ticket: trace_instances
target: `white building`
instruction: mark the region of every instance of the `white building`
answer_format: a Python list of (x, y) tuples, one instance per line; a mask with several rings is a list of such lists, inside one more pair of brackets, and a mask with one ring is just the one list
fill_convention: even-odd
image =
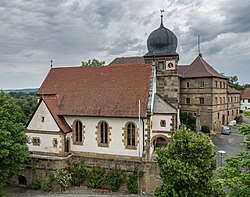
[(247, 88), (241, 92), (241, 105), (240, 109), (243, 110), (245, 110), (250, 109), (250, 88)]
[(66, 156), (69, 154), (80, 156), (86, 156), (106, 158), (113, 159), (111, 158), (140, 159), (151, 160), (155, 147), (165, 145), (171, 137), (171, 133), (177, 128), (178, 122), (176, 109), (156, 94), (156, 78), (154, 66), (147, 64), (137, 64), (123, 65), (115, 65), (95, 67), (75, 67), (51, 68), (37, 94), (40, 99), (40, 101), (35, 111), (26, 128), (26, 135), (30, 138), (29, 149), (31, 153), (38, 155), (47, 155)]

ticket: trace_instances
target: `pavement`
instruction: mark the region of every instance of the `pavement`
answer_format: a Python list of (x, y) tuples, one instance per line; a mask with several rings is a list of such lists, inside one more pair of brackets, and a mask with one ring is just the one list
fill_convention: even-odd
[[(212, 136), (212, 141), (214, 145), (216, 153), (216, 160), (218, 161), (218, 165), (224, 165), (224, 157), (231, 156), (232, 156), (243, 151), (244, 151), (244, 147), (240, 144), (244, 141), (245, 137), (246, 136), (242, 135), (237, 127), (238, 126), (233, 126), (231, 131), (232, 131), (231, 135), (223, 135), (220, 133), (214, 133)], [(243, 117), (243, 123), (250, 124), (250, 117)], [(220, 150), (226, 151), (225, 152), (222, 156), (221, 155), (221, 154), (217, 152)]]

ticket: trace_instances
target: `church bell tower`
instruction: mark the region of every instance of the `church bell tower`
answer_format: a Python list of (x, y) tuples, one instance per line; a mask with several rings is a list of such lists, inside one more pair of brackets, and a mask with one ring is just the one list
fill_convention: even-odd
[(147, 44), (148, 52), (144, 56), (145, 62), (151, 64), (155, 63), (156, 67), (156, 89), (158, 94), (166, 101), (172, 104), (176, 107), (178, 107), (179, 100), (180, 86), (180, 82), (177, 71), (178, 67), (177, 67), (179, 59), (179, 55), (176, 51), (177, 47), (177, 37), (173, 32), (163, 26), (163, 14), (164, 10), (161, 10), (161, 22), (160, 27), (152, 32), (149, 36), (147, 40)]

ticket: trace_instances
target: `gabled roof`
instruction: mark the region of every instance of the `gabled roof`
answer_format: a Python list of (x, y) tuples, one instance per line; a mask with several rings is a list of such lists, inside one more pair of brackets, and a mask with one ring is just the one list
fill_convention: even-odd
[(61, 130), (66, 133), (70, 131), (71, 131), (71, 129), (65, 120), (62, 116), (58, 116), (57, 113), (57, 100), (56, 96), (47, 96), (46, 98), (46, 96), (42, 98), (49, 110), (54, 119)]
[(232, 87), (228, 86), (227, 91), (227, 93), (232, 94), (240, 94), (241, 92)]
[(226, 77), (219, 73), (212, 67), (199, 55), (191, 64), (182, 75), (183, 78), (191, 78), (208, 77), (216, 77), (226, 79)]
[(122, 57), (116, 58), (108, 65), (121, 64), (145, 64), (145, 61), (143, 57), (141, 56), (137, 56), (135, 57)]
[(250, 99), (250, 88), (249, 87), (247, 88), (241, 92), (241, 98), (244, 99)]
[(177, 110), (171, 105), (165, 101), (157, 94), (155, 94), (154, 97), (153, 112), (155, 114), (164, 114), (175, 113), (173, 114), (177, 113)]
[(132, 64), (130, 65), (99, 66), (87, 67), (74, 67), (52, 68), (45, 79), (37, 94), (38, 96), (49, 95), (57, 95), (58, 103), (57, 109), (58, 107), (57, 115), (97, 116), (124, 117), (138, 117), (138, 99), (140, 96), (141, 104), (141, 117), (147, 117), (147, 108), (150, 84), (152, 70), (151, 69), (151, 65), (143, 64)]
[(189, 66), (190, 65), (178, 65), (177, 70), (177, 71), (180, 76), (184, 76), (183, 75)]

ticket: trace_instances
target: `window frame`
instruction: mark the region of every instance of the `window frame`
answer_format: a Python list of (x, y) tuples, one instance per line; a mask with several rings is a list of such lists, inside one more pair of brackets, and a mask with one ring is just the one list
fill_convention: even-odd
[[(137, 124), (135, 122), (129, 121), (129, 123), (128, 121), (123, 129), (124, 130), (124, 134), (123, 132), (124, 137), (123, 141), (126, 149), (131, 149), (136, 150), (139, 142), (138, 141), (138, 131)], [(134, 128), (133, 127), (131, 128), (131, 124), (132, 126), (133, 124)], [(130, 133), (130, 127), (131, 129), (132, 129)], [(134, 144), (133, 142), (134, 139)]]
[(112, 129), (109, 125), (107, 121), (102, 120), (100, 121), (99, 121), (97, 126), (96, 127), (97, 131), (96, 132), (97, 139), (97, 143), (99, 147), (109, 147), (110, 141), (111, 141), (110, 137), (111, 133), (110, 130)]
[(200, 105), (204, 105), (205, 104), (205, 100), (204, 97), (200, 97), (199, 99), (199, 103)]
[(73, 140), (74, 138), (73, 143), (75, 145), (83, 145), (84, 139), (84, 128), (83, 123), (79, 120), (75, 120), (73, 124)]
[(33, 136), (32, 141), (33, 146), (40, 146), (41, 142), (40, 137), (34, 137)]

